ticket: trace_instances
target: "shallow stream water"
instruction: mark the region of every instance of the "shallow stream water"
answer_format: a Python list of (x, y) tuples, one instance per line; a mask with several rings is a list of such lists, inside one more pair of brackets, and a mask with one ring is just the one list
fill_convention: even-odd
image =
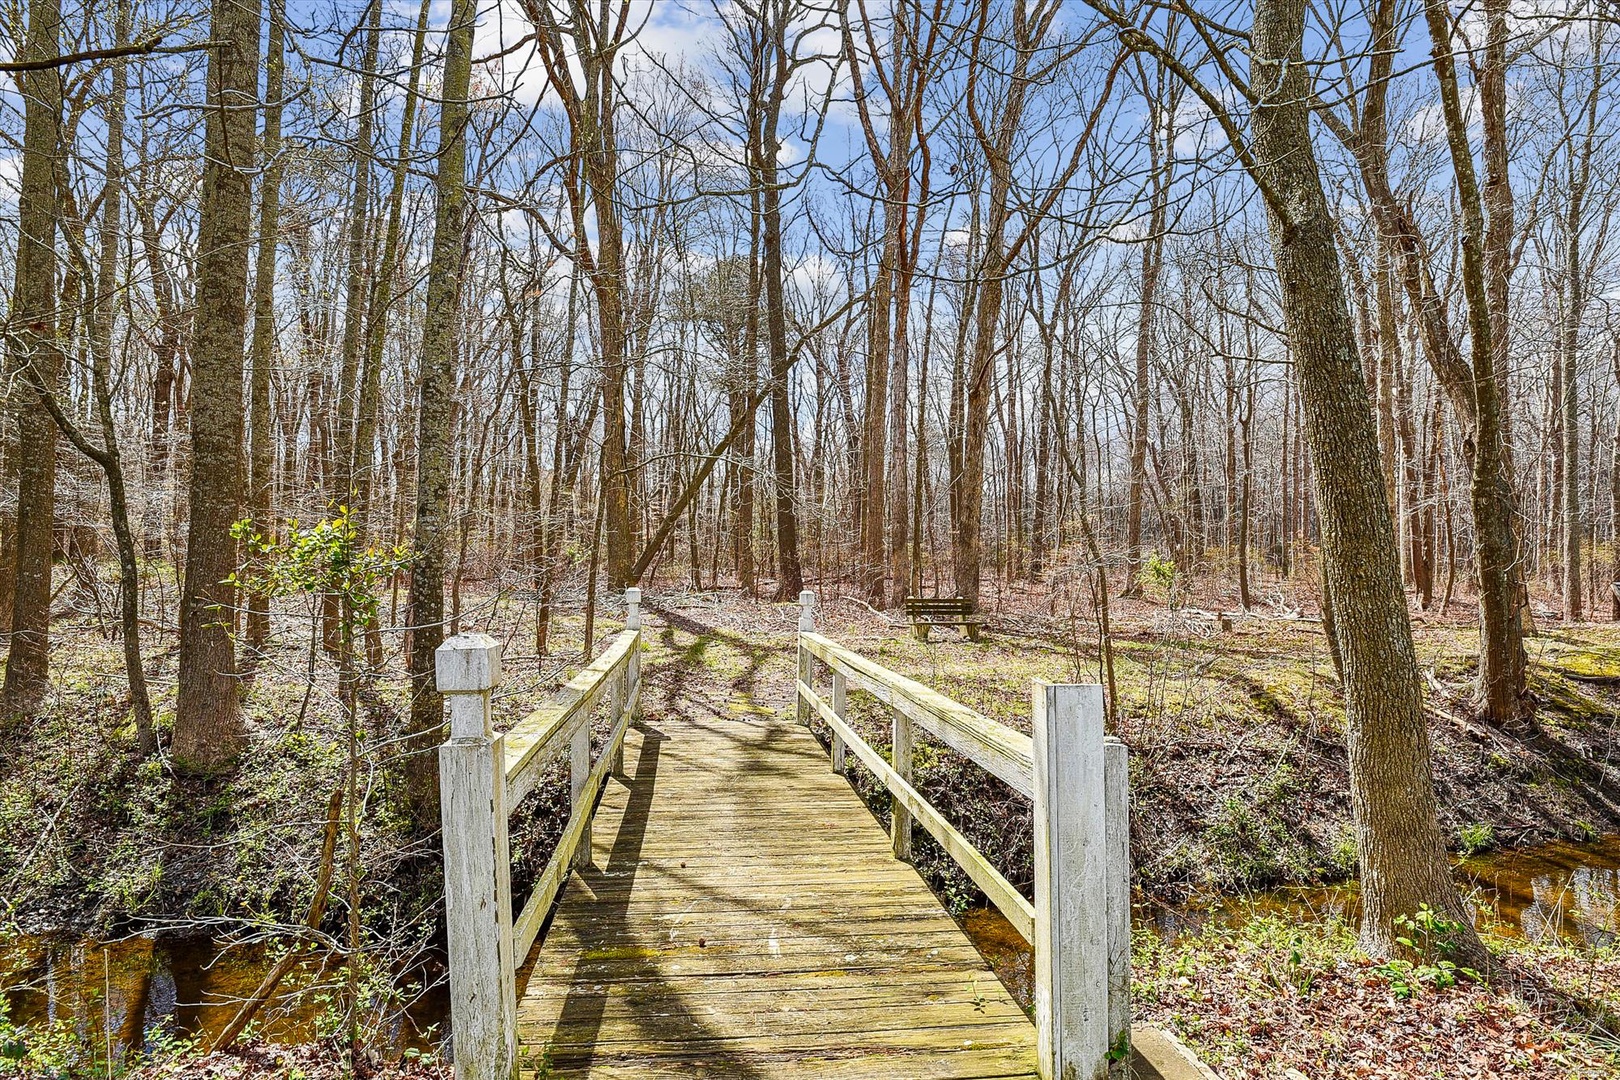
[[(38, 1029), (57, 1023), (73, 1028), (85, 1041), (137, 1050), (171, 1037), (209, 1038), (230, 1021), (241, 1000), (252, 993), (277, 956), (266, 945), (220, 945), (207, 938), (176, 939), (139, 936), (107, 943), (0, 937), (0, 990), (13, 1024)], [(1620, 834), (1589, 844), (1561, 843), (1464, 859), (1456, 867), (1457, 880), (1502, 931), (1542, 941), (1552, 937), (1599, 946), (1613, 943), (1620, 932), (1620, 838)], [(1169, 936), (1198, 928), (1212, 920), (1239, 922), (1259, 910), (1308, 921), (1332, 916), (1357, 917), (1356, 886), (1352, 883), (1324, 888), (1294, 888), (1174, 907), (1140, 906), (1135, 915)], [(341, 965), (313, 957), (290, 975), (280, 996), (260, 1015), (261, 1035), (273, 1042), (300, 1043), (319, 1037), (329, 1022)], [(958, 920), (1016, 1000), (1027, 1005), (1032, 995), (1033, 953), (1014, 928), (993, 909), (976, 908)], [(379, 1040), (387, 1053), (432, 1049), (448, 1029), (447, 1002), (441, 980), (425, 993), (407, 993), (405, 1005), (389, 1013)]]
[[(1562, 842), (1462, 859), (1453, 867), (1456, 881), (1496, 932), (1522, 936), (1533, 941), (1562, 940), (1594, 946), (1610, 946), (1620, 935), (1620, 834), (1587, 844)], [(1134, 912), (1135, 925), (1149, 924), (1168, 937), (1199, 929), (1212, 921), (1237, 924), (1258, 914), (1274, 914), (1307, 922), (1334, 917), (1355, 921), (1359, 916), (1358, 886), (1353, 882), (1333, 886), (1284, 888), (1238, 898), (1222, 897), (1182, 905), (1142, 904)], [(1033, 994), (1033, 951), (1011, 924), (993, 908), (974, 908), (958, 920), (1014, 998), (1027, 1007)]]
[[(179, 938), (141, 935), (108, 942), (58, 940), (28, 936), (0, 939), (0, 988), (11, 1024), (42, 1032), (54, 1026), (71, 1029), (86, 1045), (110, 1048), (114, 1057), (174, 1039), (195, 1039), (205, 1044), (226, 1026), (276, 961), (279, 955), (265, 944), (223, 944), (206, 937)], [(258, 1033), (273, 1043), (308, 1043), (334, 1030), (344, 973), (341, 962), (313, 955), (288, 974), (276, 996), (255, 1018)], [(397, 1006), (380, 1008), (379, 1050), (396, 1057), (408, 1049), (429, 1050), (442, 1037), (448, 998), (430, 973), (401, 981), (402, 998)], [(425, 982), (430, 988), (424, 992), (414, 989)]]

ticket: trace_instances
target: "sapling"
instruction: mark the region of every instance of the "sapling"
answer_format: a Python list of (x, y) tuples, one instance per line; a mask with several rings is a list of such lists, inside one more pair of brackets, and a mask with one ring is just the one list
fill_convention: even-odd
[(403, 545), (384, 547), (366, 544), (348, 506), (337, 505), (333, 516), (304, 527), (294, 518), (279, 539), (266, 538), (249, 518), (237, 522), (231, 529), (248, 558), (229, 581), (269, 600), (301, 594), (312, 598), (316, 612), (337, 610), (338, 699), (344, 717), (347, 742), (346, 805), (348, 923), (346, 973), (347, 1007), (347, 1037), (351, 1062), (355, 1060), (358, 1041), (360, 950), (360, 880), (358, 771), (360, 752), (357, 712), (357, 691), (361, 672), (356, 660), (356, 642), (365, 631), (376, 626), (379, 584), (409, 563), (409, 550)]

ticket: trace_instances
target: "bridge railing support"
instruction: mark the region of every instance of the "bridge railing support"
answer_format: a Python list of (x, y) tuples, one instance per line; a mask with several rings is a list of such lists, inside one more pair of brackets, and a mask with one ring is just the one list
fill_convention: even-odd
[(510, 1080), (516, 1067), (516, 1017), (504, 736), (492, 732), (490, 696), (500, 680), (500, 644), (485, 634), (459, 634), (445, 641), (436, 652), (436, 681), (450, 712), (450, 738), (439, 750), (449, 978), (455, 1067), (458, 1080)]
[[(798, 627), (800, 634), (813, 632), (815, 628), (814, 617), (815, 593), (804, 589), (799, 596), (800, 609)], [(801, 646), (798, 651), (798, 680), (808, 686), (814, 687), (814, 659), (810, 653)], [(796, 697), (796, 718), (799, 724), (808, 725), (810, 717), (810, 705)]]
[[(1130, 887), (1128, 751), (1123, 742), (1105, 736), (1103, 688), (1094, 684), (1034, 684), (1032, 737), (995, 721), (814, 632), (812, 592), (801, 595), (797, 702), (800, 716), (817, 715), (831, 731), (832, 768), (841, 773), (851, 752), (890, 791), (895, 857), (909, 859), (913, 823), (928, 830), (1035, 950), (1035, 1019), (1041, 1076), (1050, 1080), (1120, 1080), (1128, 1074), (1130, 1030)], [(913, 740), (918, 729), (979, 765), (1034, 803), (1035, 899), (1032, 905), (912, 785)], [(848, 722), (846, 696), (851, 688), (867, 692), (892, 712), (891, 753), (885, 756), (866, 743)], [(815, 688), (814, 671), (818, 663), (831, 672), (832, 698), (830, 705)]]
[[(449, 708), (450, 737), (439, 749), (451, 1020), (456, 1080), (513, 1080), (517, 1065), (515, 974), (518, 957), (526, 955), (572, 869), (591, 860), (590, 824), (608, 773), (622, 774), (624, 737), (640, 706), (641, 590), (626, 589), (627, 628), (553, 700), (532, 712), (503, 735), (493, 732), (490, 699), (500, 682), (501, 650), (498, 641), (484, 634), (460, 634), (447, 640), (436, 652), (436, 683)], [(512, 912), (508, 823), (510, 812), (532, 791), (551, 762), (565, 755), (569, 762), (570, 817), (557, 848), (515, 921)], [(596, 758), (592, 760), (592, 720), (604, 700), (608, 708), (609, 732)]]
[(1042, 1075), (1050, 1078), (1123, 1076), (1128, 1062), (1130, 1019), (1130, 925), (1128, 795), (1128, 753), (1124, 743), (1104, 736), (1103, 688), (1097, 685), (1036, 683), (1033, 692), (1034, 857), (1035, 868), (1034, 1010)]

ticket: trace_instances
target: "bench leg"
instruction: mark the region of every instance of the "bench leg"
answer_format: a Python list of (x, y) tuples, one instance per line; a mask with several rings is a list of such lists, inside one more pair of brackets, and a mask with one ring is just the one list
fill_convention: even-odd
[(978, 623), (966, 623), (965, 628), (967, 637), (970, 642), (978, 642), (980, 639), (980, 628)]
[(926, 643), (929, 639), (929, 624), (925, 623), (913, 623), (912, 630), (914, 638), (919, 642)]

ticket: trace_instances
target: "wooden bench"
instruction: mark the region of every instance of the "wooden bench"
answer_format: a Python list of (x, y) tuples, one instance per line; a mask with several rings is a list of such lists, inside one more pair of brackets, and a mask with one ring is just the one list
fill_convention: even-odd
[(932, 626), (954, 625), (962, 627), (970, 641), (979, 641), (980, 621), (970, 601), (959, 597), (936, 598), (907, 597), (904, 602), (904, 610), (912, 625), (913, 634), (918, 641), (926, 642)]

